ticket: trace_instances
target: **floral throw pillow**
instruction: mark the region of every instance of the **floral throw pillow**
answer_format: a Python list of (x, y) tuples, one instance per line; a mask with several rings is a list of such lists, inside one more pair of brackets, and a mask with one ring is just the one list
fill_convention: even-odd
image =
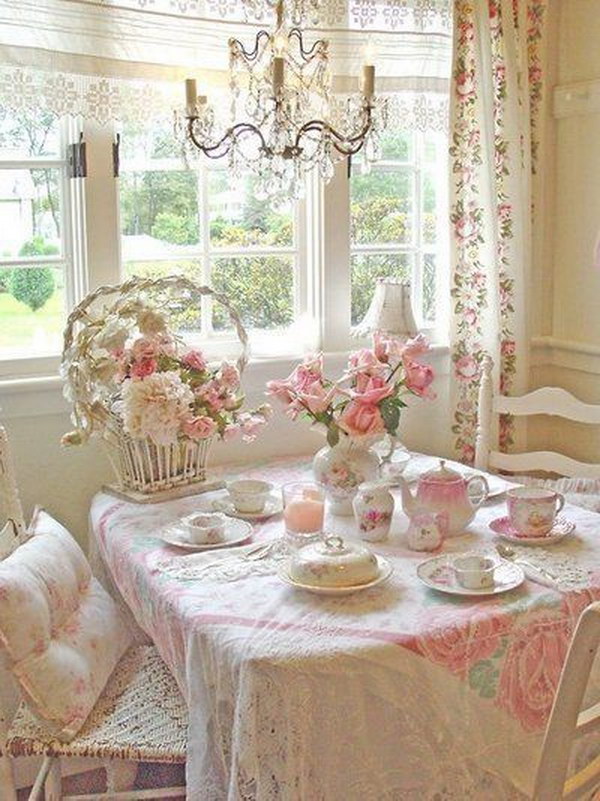
[(114, 601), (93, 577), (85, 555), (70, 533), (46, 513), (39, 509), (32, 524), (33, 536), (0, 563), (0, 644), (5, 648), (10, 667), (34, 712), (62, 739), (71, 739), (82, 726), (97, 700), (117, 663), (132, 641), (131, 634)]

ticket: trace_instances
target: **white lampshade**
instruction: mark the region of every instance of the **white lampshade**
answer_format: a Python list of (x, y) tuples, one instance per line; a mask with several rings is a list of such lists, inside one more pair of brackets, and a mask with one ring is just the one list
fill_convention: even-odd
[(410, 282), (404, 282), (388, 278), (378, 278), (372, 301), (363, 320), (352, 331), (353, 336), (362, 337), (377, 331), (398, 337), (407, 339), (416, 335), (418, 331), (412, 308)]

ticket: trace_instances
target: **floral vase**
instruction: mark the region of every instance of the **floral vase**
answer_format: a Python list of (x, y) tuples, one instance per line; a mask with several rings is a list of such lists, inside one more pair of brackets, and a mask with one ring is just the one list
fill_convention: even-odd
[(325, 446), (316, 454), (313, 463), (313, 470), (316, 480), (324, 489), (330, 505), (330, 511), (335, 515), (349, 516), (353, 514), (352, 502), (361, 483), (375, 480), (379, 475), (380, 459), (371, 446), (377, 441), (370, 437), (357, 438), (343, 435), (334, 447)]

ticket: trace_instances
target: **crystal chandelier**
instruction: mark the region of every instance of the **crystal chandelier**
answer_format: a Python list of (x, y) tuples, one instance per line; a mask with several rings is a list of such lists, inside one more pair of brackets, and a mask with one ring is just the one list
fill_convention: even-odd
[[(367, 165), (378, 158), (378, 140), (386, 122), (386, 101), (375, 97), (375, 67), (369, 64), (363, 66), (361, 93), (341, 99), (332, 100), (328, 41), (318, 40), (310, 45), (306, 44), (301, 29), (295, 24), (300, 17), (298, 0), (289, 15), (292, 25), (288, 23), (282, 0), (276, 4), (276, 22), (273, 30), (259, 30), (250, 50), (235, 38), (229, 39), (229, 79), (231, 124), (219, 124), (214, 110), (205, 96), (199, 95), (196, 80), (186, 79), (186, 108), (184, 118), (179, 117), (177, 127), (189, 153), (201, 152), (211, 159), (227, 158), (231, 179), (236, 180), (242, 172), (249, 172), (256, 176), (254, 192), (258, 199), (276, 195), (298, 197), (303, 195), (305, 172), (317, 167), (325, 182), (333, 177), (335, 162), (362, 151)], [(310, 8), (310, 0), (304, 0), (306, 14)]]

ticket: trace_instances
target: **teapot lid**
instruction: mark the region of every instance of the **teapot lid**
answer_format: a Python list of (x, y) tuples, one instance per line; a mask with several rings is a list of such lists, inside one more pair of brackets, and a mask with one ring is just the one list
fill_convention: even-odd
[(440, 459), (439, 466), (426, 472), (422, 477), (424, 480), (443, 483), (446, 482), (453, 482), (459, 480), (463, 480), (463, 476), (457, 471), (447, 467), (444, 459)]

